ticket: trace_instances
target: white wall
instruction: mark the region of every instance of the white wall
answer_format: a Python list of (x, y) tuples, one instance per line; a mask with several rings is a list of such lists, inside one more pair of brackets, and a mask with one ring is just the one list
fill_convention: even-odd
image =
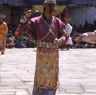
[(82, 24), (83, 26), (84, 24), (86, 19), (89, 23), (93, 23), (94, 21), (95, 19), (96, 21), (96, 7), (87, 7), (81, 6), (83, 7), (74, 7), (69, 9), (69, 11), (68, 15), (69, 13), (70, 23), (78, 25)]

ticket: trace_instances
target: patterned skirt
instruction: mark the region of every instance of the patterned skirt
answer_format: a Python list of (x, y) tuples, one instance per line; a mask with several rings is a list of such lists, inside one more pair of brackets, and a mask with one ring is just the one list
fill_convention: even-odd
[(58, 65), (58, 57), (59, 59), (58, 52), (58, 45), (56, 45), (51, 42), (41, 42), (37, 44), (37, 51), (36, 66), (35, 76), (34, 83), (33, 94), (31, 95), (55, 95), (57, 87), (58, 77), (59, 70)]

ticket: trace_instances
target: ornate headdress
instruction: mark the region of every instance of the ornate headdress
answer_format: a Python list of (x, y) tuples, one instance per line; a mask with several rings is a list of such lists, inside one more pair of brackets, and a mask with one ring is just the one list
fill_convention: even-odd
[(44, 3), (51, 4), (56, 4), (56, 0), (44, 0)]

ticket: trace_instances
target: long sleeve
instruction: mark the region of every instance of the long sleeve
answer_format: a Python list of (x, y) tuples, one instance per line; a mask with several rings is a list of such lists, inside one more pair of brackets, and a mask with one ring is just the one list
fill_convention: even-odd
[(59, 21), (59, 28), (58, 26), (59, 30), (59, 39), (63, 40), (62, 41), (62, 43), (63, 45), (66, 41), (68, 37), (68, 36), (65, 29), (65, 24), (61, 21)]

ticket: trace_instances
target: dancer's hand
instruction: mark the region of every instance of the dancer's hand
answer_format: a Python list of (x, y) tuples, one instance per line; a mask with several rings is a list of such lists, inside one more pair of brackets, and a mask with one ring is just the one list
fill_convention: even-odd
[(59, 43), (59, 39), (57, 38), (54, 39), (54, 44), (58, 44)]
[(62, 42), (62, 39), (59, 39), (59, 44), (62, 44), (63, 40)]
[(65, 37), (64, 36), (59, 39), (59, 44), (61, 44), (65, 42)]

